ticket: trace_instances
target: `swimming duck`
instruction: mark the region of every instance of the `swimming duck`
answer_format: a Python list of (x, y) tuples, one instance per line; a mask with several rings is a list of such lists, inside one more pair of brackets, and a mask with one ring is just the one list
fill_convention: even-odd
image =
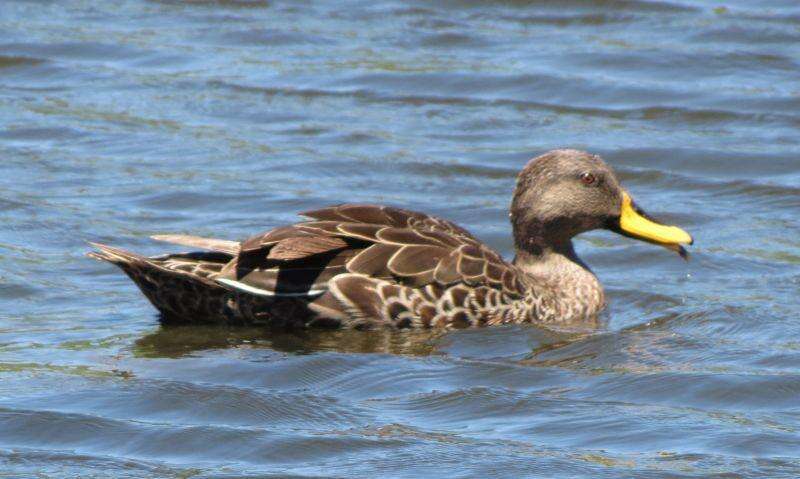
[(206, 251), (148, 257), (92, 242), (98, 250), (88, 255), (121, 267), (168, 322), (216, 322), (258, 324), (284, 328), (329, 327), (366, 328), (455, 328), (513, 323), (567, 325), (594, 319), (606, 304), (603, 289), (595, 275), (576, 255), (571, 239), (582, 232), (602, 228), (668, 248), (686, 257), (685, 245), (693, 243), (692, 237), (679, 227), (660, 225), (638, 208), (601, 157), (578, 150), (553, 150), (531, 160), (518, 175), (510, 210), (516, 256), (510, 263), (463, 228), (434, 216), (393, 207), (367, 204), (344, 204), (301, 213), (309, 220), (271, 230), (240, 242), (183, 235), (159, 235), (152, 238)]

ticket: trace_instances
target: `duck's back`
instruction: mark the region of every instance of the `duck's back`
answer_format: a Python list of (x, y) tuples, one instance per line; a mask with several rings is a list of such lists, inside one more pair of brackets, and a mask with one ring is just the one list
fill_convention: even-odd
[(180, 321), (214, 321), (264, 323), (274, 326), (417, 327), (465, 327), (496, 323), (532, 321), (542, 307), (522, 273), (463, 229), (447, 221), (420, 213), (385, 206), (348, 204), (303, 213), (311, 220), (269, 231), (240, 243), (179, 236), (156, 237), (178, 243), (217, 250), (210, 253), (197, 253), (146, 258), (105, 246), (94, 256), (118, 264), (137, 283), (148, 298), (169, 319)]

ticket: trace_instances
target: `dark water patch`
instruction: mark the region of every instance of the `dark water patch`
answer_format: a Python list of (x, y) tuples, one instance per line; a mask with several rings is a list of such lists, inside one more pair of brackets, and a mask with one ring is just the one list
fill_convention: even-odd
[(511, 179), (516, 177), (519, 170), (502, 167), (498, 167), (487, 165), (463, 164), (448, 164), (424, 162), (411, 162), (406, 164), (410, 172), (424, 176), (447, 177), (455, 177), (459, 178), (470, 177), (476, 177), (484, 180)]
[[(549, 25), (561, 27), (576, 27), (585, 26), (592, 27), (630, 23), (636, 21), (638, 17), (632, 14), (630, 10), (624, 10), (612, 12), (584, 13), (544, 14), (526, 15), (513, 15), (503, 16), (501, 20), (512, 22), (517, 22), (526, 25)], [(490, 14), (490, 19), (494, 16)]]
[(4, 197), (0, 197), (0, 211), (6, 211), (22, 209), (31, 209), (31, 205), (27, 202), (18, 200), (19, 199)]
[(625, 114), (624, 118), (632, 118), (646, 120), (665, 120), (698, 125), (721, 125), (734, 122), (741, 124), (764, 123), (782, 123), (788, 126), (794, 126), (800, 123), (800, 118), (793, 115), (749, 113), (728, 110), (712, 109), (671, 108), (656, 106), (619, 112)]
[(668, 73), (684, 70), (691, 73), (692, 82), (704, 77), (714, 77), (735, 74), (741, 71), (750, 69), (757, 70), (758, 75), (775, 74), (783, 74), (797, 70), (797, 61), (788, 55), (754, 52), (718, 52), (712, 51), (695, 53), (673, 52), (668, 56), (652, 51), (643, 51), (639, 53), (606, 53), (602, 54), (592, 53), (573, 57), (581, 66), (600, 68), (625, 68), (635, 72), (640, 71)]
[(800, 40), (800, 33), (791, 28), (783, 28), (777, 29), (759, 25), (734, 24), (722, 26), (694, 35), (692, 39), (698, 42), (716, 42), (732, 44), (737, 44), (741, 42), (743, 38), (747, 38), (748, 43), (755, 44), (792, 44)]
[(12, 450), (0, 450), (0, 464), (7, 470), (14, 470), (19, 472), (18, 477), (36, 477), (42, 475), (77, 475), (90, 478), (98, 478), (111, 476), (124, 478), (137, 478), (143, 475), (176, 478), (197, 473), (197, 469), (171, 467), (151, 461), (145, 461), (99, 455), (91, 455), (75, 453), (67, 450), (59, 451), (16, 447)]
[[(744, 97), (737, 101), (737, 108), (741, 111), (758, 111), (776, 113), (780, 112), (795, 115), (800, 104), (800, 98), (790, 90), (778, 90), (770, 89), (770, 95), (760, 95), (756, 97)], [(729, 103), (729, 99), (721, 99), (714, 102), (717, 104)]]
[(197, 61), (197, 59), (185, 54), (166, 54), (158, 52), (152, 52), (125, 61), (134, 69), (143, 69), (167, 71), (171, 74), (179, 74), (176, 72), (181, 66), (183, 70), (189, 70)]
[(766, 13), (757, 9), (743, 10), (737, 12), (737, 16), (746, 20), (756, 20), (768, 23), (783, 24), (794, 26), (800, 21), (800, 13), (797, 12), (795, 3), (788, 6), (795, 8), (790, 8), (785, 11), (776, 10), (772, 10), (768, 13)]
[[(668, 161), (672, 166), (668, 172), (685, 175), (690, 180), (692, 175), (698, 178), (736, 178), (740, 175), (761, 176), (795, 173), (800, 166), (792, 154), (779, 154), (763, 152), (757, 153), (733, 151), (705, 150), (694, 148), (690, 149), (685, 147), (664, 149), (655, 148), (637, 149), (624, 149), (616, 151), (611, 161), (620, 164), (647, 168), (658, 164), (662, 161)], [(730, 165), (730, 168), (720, 168), (716, 162), (724, 159), (725, 165)]]
[(146, 52), (130, 45), (125, 45), (95, 42), (62, 42), (60, 43), (8, 43), (0, 44), (0, 49), (9, 54), (35, 57), (40, 58), (57, 58), (73, 60), (86, 60), (109, 61), (134, 58), (145, 54)]
[[(579, 0), (571, 0), (564, 2), (559, 2), (557, 6), (547, 1), (537, 0), (505, 0), (499, 3), (510, 7), (525, 8), (536, 7), (546, 9), (606, 10), (620, 10), (650, 12), (685, 12), (697, 10), (696, 8), (676, 2), (643, 1), (637, 0), (594, 0), (590, 2), (583, 2)], [(486, 6), (486, 2), (482, 0), (455, 0), (451, 3), (462, 6), (477, 8)]]
[(55, 128), (33, 128), (18, 126), (0, 130), (0, 140), (4, 140), (8, 143), (22, 143), (53, 142), (64, 141), (77, 139), (86, 136), (84, 132), (67, 127)]
[(4, 69), (8, 69), (23, 68), (29, 66), (37, 65), (45, 61), (39, 58), (20, 56), (12, 56), (2, 55), (0, 58), (0, 68)]
[[(462, 31), (468, 24), (457, 18), (447, 18), (440, 16), (436, 16), (434, 11), (421, 9), (420, 15), (409, 20), (409, 26), (425, 32), (429, 31), (453, 34), (458, 31)], [(469, 34), (460, 34), (471, 38), (476, 34), (473, 32)], [(403, 14), (402, 11), (398, 13)]]
[(195, 193), (188, 191), (176, 191), (172, 192), (167, 192), (155, 195), (150, 195), (142, 199), (139, 203), (141, 206), (158, 210), (167, 210), (171, 211), (176, 208), (189, 208), (204, 207), (212, 209), (217, 208), (223, 211), (228, 208), (224, 205), (226, 199), (218, 194), (209, 195), (204, 193)]
[(84, 84), (90, 81), (100, 81), (109, 76), (104, 72), (89, 72), (64, 65), (47, 62), (43, 62), (22, 68), (11, 68), (5, 71), (0, 83), (6, 91), (14, 93), (13, 98), (17, 101), (21, 100), (20, 96), (26, 95), (25, 100), (31, 100), (30, 95), (49, 94), (66, 91), (77, 84)]
[[(23, 283), (11, 283), (6, 279), (0, 286), (0, 297), (10, 300), (17, 300), (32, 297), (42, 292), (39, 288), (35, 288)], [(1, 254), (0, 258), (2, 258)]]
[(186, 1), (174, 0), (147, 0), (148, 2), (157, 3), (168, 5), (176, 5), (184, 7), (188, 7), (231, 8), (261, 9), (269, 7), (273, 2), (265, 0), (190, 0)]
[(438, 33), (425, 36), (420, 40), (419, 44), (425, 47), (439, 48), (443, 49), (458, 48), (480, 47), (485, 46), (487, 42), (485, 39), (473, 34), (451, 33)]
[(279, 30), (251, 29), (224, 33), (220, 36), (226, 43), (239, 46), (258, 46), (275, 47), (306, 44), (331, 46), (336, 43), (334, 39), (321, 36), (314, 36), (307, 33), (289, 30)]

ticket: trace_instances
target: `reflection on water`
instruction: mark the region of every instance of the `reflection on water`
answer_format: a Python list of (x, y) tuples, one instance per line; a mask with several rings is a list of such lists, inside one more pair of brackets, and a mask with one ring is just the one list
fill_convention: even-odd
[[(498, 348), (487, 338), (496, 332), (483, 330), (463, 330), (448, 332), (441, 330), (403, 330), (399, 331), (385, 330), (359, 331), (351, 330), (320, 330), (272, 331), (256, 327), (234, 327), (210, 325), (184, 326), (178, 325), (162, 325), (156, 331), (143, 336), (134, 342), (133, 352), (136, 357), (147, 358), (178, 358), (205, 351), (232, 348), (261, 348), (295, 354), (308, 354), (327, 351), (345, 353), (375, 353), (419, 356), (451, 354), (461, 357), (473, 357), (489, 354), (497, 356)], [(587, 337), (588, 333), (526, 327), (516, 327), (526, 338), (527, 344), (533, 346), (531, 354), (535, 356), (546, 351), (550, 351)], [(453, 351), (454, 341), (458, 343), (459, 351)], [(491, 328), (502, 331), (509, 327)]]
[(429, 355), (436, 351), (435, 342), (445, 334), (440, 331), (396, 331), (306, 330), (287, 332), (266, 330), (262, 328), (248, 327), (198, 326), (162, 326), (155, 332), (147, 335), (135, 341), (134, 352), (138, 357), (179, 357), (203, 350), (231, 348), (268, 348), (278, 351), (297, 354), (309, 354), (321, 351), (338, 351), (346, 353), (373, 353), (419, 355)]
[[(800, 477), (800, 321), (799, 234), (800, 6), (792, 0), (714, 2), (674, 0), (372, 2), (200, 1), (48, 2), (0, 1), (0, 344), (0, 471), (14, 477), (638, 477)], [(117, 269), (84, 258), (87, 239), (155, 255), (165, 246), (147, 239), (151, 234), (180, 233), (235, 239), (293, 221), (297, 212), (346, 201), (387, 203), (437, 214), (459, 223), (506, 256), (512, 249), (507, 209), (516, 173), (527, 158), (566, 145), (603, 154), (644, 209), (667, 222), (686, 226), (697, 241), (688, 263), (663, 250), (605, 233), (583, 234), (575, 246), (606, 287), (610, 312), (596, 331), (560, 331), (514, 326), (444, 333), (315, 331), (286, 333), (247, 329), (160, 326), (152, 307)]]

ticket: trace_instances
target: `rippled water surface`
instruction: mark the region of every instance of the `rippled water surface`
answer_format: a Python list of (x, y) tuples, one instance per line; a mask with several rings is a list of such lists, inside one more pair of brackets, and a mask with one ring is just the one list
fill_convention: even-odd
[[(98, 2), (5, 0), (0, 3), (0, 385), (0, 477), (212, 477), (244, 475), (286, 477), (799, 477), (800, 468), (800, 6), (795, 0), (711, 2), (690, 0), (313, 2), (227, 0)], [(662, 249), (602, 232), (581, 236), (576, 245), (605, 285), (612, 304), (603, 329), (581, 336), (531, 327), (506, 327), (449, 333), (315, 332), (272, 334), (252, 329), (160, 326), (155, 311), (117, 269), (83, 257), (90, 239), (150, 254), (170, 248), (147, 239), (153, 233), (182, 232), (236, 239), (295, 219), (295, 212), (342, 201), (384, 202), (442, 215), (465, 226), (504, 254), (512, 253), (507, 211), (515, 174), (528, 158), (564, 145), (602, 153), (644, 207), (666, 221), (685, 226), (697, 238), (689, 263)]]

